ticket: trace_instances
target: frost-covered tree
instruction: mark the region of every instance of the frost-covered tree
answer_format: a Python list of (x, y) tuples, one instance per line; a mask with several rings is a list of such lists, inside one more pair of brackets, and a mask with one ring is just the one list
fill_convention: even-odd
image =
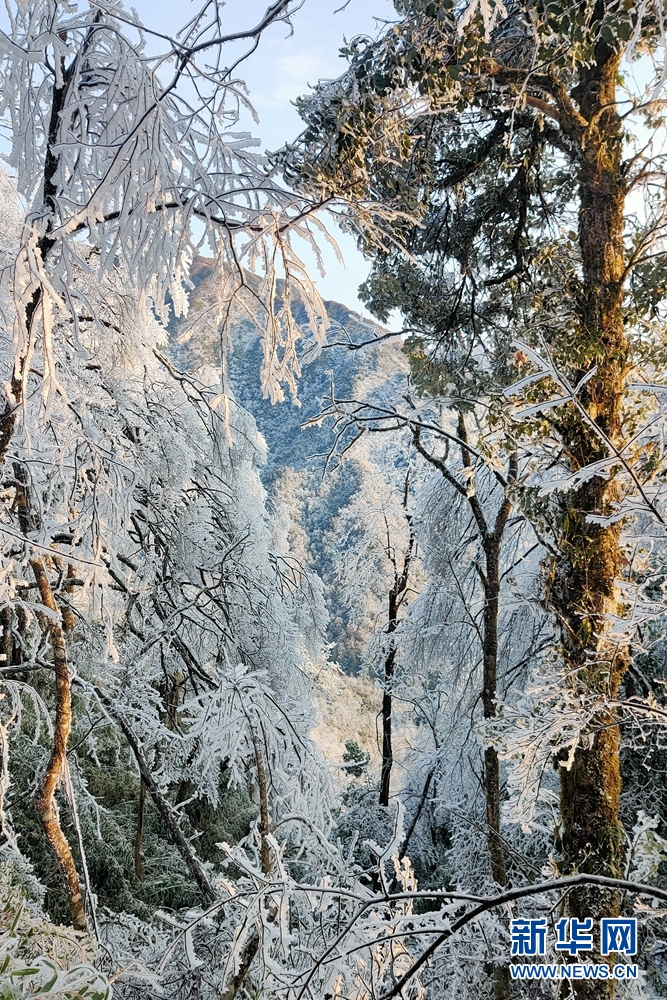
[[(233, 73), (246, 54), (228, 45), (245, 41), (252, 50), (268, 26), (291, 15), (294, 0), (278, 0), (254, 28), (225, 35), (221, 3), (205, 3), (174, 40), (158, 34), (164, 49), (150, 56), (147, 47), (157, 33), (143, 28), (135, 15), (116, 3), (80, 6), (48, 0), (43, 3), (9, 5), (2, 57), (2, 114), (9, 131), (9, 157), (28, 211), (15, 276), (15, 297), (24, 307), (16, 311), (18, 363), (12, 394), (17, 398), (33, 327), (58, 308), (70, 311), (75, 328), (88, 307), (72, 287), (73, 270), (87, 245), (95, 244), (103, 268), (119, 258), (127, 264), (128, 281), (164, 320), (170, 300), (177, 315), (187, 310), (188, 271), (197, 246), (207, 246), (217, 258), (217, 295), (211, 308), (216, 322), (228, 315), (246, 282), (241, 264), (261, 264), (264, 280), (252, 290), (266, 329), (265, 391), (276, 398), (285, 379), (293, 388), (294, 342), (302, 335), (289, 310), (290, 283), (299, 285), (316, 333), (324, 320), (313, 311), (322, 306), (290, 244), (294, 228), (308, 239), (308, 205), (274, 182), (250, 135), (234, 131), (246, 102), (243, 85)], [(277, 269), (287, 275), (282, 308), (274, 308)], [(10, 434), (11, 421), (5, 422), (5, 436)]]
[[(461, 412), (454, 420), (440, 404), (423, 398), (417, 406), (404, 383), (393, 397), (376, 402), (333, 398), (326, 409), (342, 442), (353, 432), (384, 441), (375, 451), (391, 475), (410, 457), (420, 470), (416, 478), (413, 472), (408, 507), (395, 525), (397, 511), (408, 502), (404, 481), (402, 500), (397, 486), (380, 488), (379, 469), (343, 512), (335, 528), (345, 547), (340, 562), (350, 580), (346, 592), (359, 613), (371, 614), (375, 602), (362, 594), (378, 592), (379, 566), (391, 554), (388, 511), (393, 510), (391, 535), (403, 539), (401, 573), (389, 562), (384, 569), (391, 602), (412, 555), (420, 551), (420, 570), (411, 584), (411, 604), (391, 632), (389, 663), (401, 666), (391, 685), (392, 699), (401, 705), (401, 724), (408, 732), (409, 752), (401, 754), (402, 787), (398, 793), (409, 811), (400, 852), (408, 853), (429, 882), (438, 875), (468, 886), (507, 885), (509, 869), (521, 872), (523, 843), (508, 843), (508, 830), (501, 831), (501, 810), (505, 812), (515, 833), (519, 813), (554, 795), (538, 782), (527, 789), (521, 771), (501, 779), (501, 759), (511, 760), (517, 751), (509, 728), (499, 718), (499, 706), (523, 699), (533, 665), (554, 642), (554, 631), (539, 601), (540, 560), (545, 546), (517, 505), (517, 481), (521, 466), (516, 450), (507, 455), (507, 468), (490, 441), (479, 451), (483, 425)], [(497, 995), (508, 995), (509, 970), (501, 965), (496, 968)], [(530, 849), (546, 858), (545, 837), (536, 835)], [(454, 847), (443, 850), (443, 842), (454, 837)], [(544, 819), (533, 816), (531, 822), (536, 829)], [(385, 705), (389, 707), (385, 662)], [(468, 427), (474, 427), (474, 445)]]
[[(620, 735), (616, 705), (632, 651), (624, 532), (638, 510), (662, 525), (662, 449), (655, 396), (641, 385), (662, 381), (665, 205), (662, 181), (663, 8), (649, 3), (464, 3), (397, 0), (397, 21), (375, 40), (355, 39), (347, 49), (351, 67), (338, 81), (321, 85), (299, 105), (306, 124), (302, 138), (282, 157), (288, 177), (307, 191), (347, 200), (350, 219), (374, 265), (364, 295), (379, 318), (398, 306), (411, 330), (414, 365), (422, 390), (463, 414), (481, 403), (486, 431), (495, 433), (507, 457), (520, 444), (530, 457), (520, 477), (523, 508), (554, 551), (545, 561), (544, 595), (560, 629), (561, 682), (571, 709), (585, 705), (585, 723), (559, 748), (560, 826), (557, 839), (562, 872), (622, 872), (625, 839), (620, 820)], [(622, 900), (615, 892), (582, 889), (568, 894), (567, 912), (580, 918), (617, 913)], [(613, 985), (576, 985), (576, 996), (610, 996)]]
[(391, 451), (375, 447), (372, 451), (358, 447), (354, 451), (356, 472), (361, 486), (334, 521), (327, 541), (337, 552), (334, 566), (347, 609), (350, 628), (360, 631), (366, 642), (364, 662), (368, 670), (380, 679), (382, 685), (381, 766), (379, 805), (388, 807), (394, 754), (393, 744), (394, 710), (393, 692), (397, 672), (400, 668), (396, 634), (410, 599), (417, 593), (418, 579), (416, 541), (412, 523), (411, 487), (416, 472), (409, 453), (400, 455), (406, 462), (391, 462)]
[[(27, 696), (37, 718), (37, 765), (18, 801), (33, 791), (37, 814), (60, 869), (74, 926), (82, 930), (95, 915), (94, 892), (88, 882), (84, 842), (77, 817), (76, 794), (97, 808), (77, 776), (69, 738), (81, 712), (93, 727), (82, 743), (95, 758), (95, 732), (120, 731), (142, 778), (134, 862), (140, 876), (143, 796), (147, 791), (201, 894), (217, 894), (182, 825), (185, 801), (217, 803), (222, 771), (228, 784), (255, 785), (262, 857), (266, 860), (269, 817), (286, 810), (326, 825), (309, 795), (322, 778), (317, 766), (303, 770), (309, 750), (302, 673), (318, 644), (318, 587), (299, 570), (268, 521), (256, 468), (263, 449), (251, 419), (232, 403), (223, 381), (210, 371), (196, 380), (176, 370), (162, 354), (168, 314), (187, 312), (190, 265), (197, 248), (205, 245), (216, 257), (208, 321), (224, 324), (235, 309), (250, 311), (265, 335), (264, 392), (276, 399), (284, 382), (294, 391), (295, 343), (304, 331), (293, 319), (289, 298), (296, 284), (315, 338), (324, 330), (321, 303), (290, 243), (295, 232), (310, 239), (309, 204), (278, 185), (247, 134), (234, 132), (246, 97), (234, 70), (246, 53), (228, 47), (243, 42), (252, 51), (269, 25), (287, 18), (299, 4), (280, 0), (248, 31), (225, 35), (221, 4), (206, 2), (174, 39), (147, 30), (120, 4), (7, 4), (0, 41), (1, 113), (8, 135), (8, 163), (14, 179), (2, 178), (2, 360), (4, 395), (0, 444), (4, 473), (2, 520), (2, 670), (10, 695), (7, 733), (21, 727), (20, 706)], [(69, 797), (78, 847), (64, 834), (56, 794), (62, 787)], [(291, 703), (287, 722), (276, 698), (277, 688)], [(11, 800), (4, 831), (13, 841)], [(5, 793), (13, 770), (6, 759)], [(249, 284), (248, 265), (260, 276)], [(54, 673), (54, 692), (43, 680)]]
[[(74, 924), (83, 927), (93, 899), (83, 900), (72, 851), (60, 825), (55, 793), (62, 780), (71, 790), (70, 772), (77, 755), (65, 756), (73, 719), (73, 692), (89, 732), (83, 743), (94, 757), (97, 727), (116, 726), (129, 747), (142, 782), (201, 892), (214, 899), (216, 892), (183, 831), (172, 800), (218, 804), (221, 772), (232, 785), (247, 786), (250, 773), (265, 776), (255, 780), (262, 838), (268, 836), (269, 817), (290, 812), (326, 828), (326, 803), (314, 786), (327, 782), (316, 766), (308, 768), (307, 684), (301, 674), (318, 654), (323, 617), (317, 585), (293, 564), (278, 529), (267, 517), (258, 471), (264, 449), (250, 417), (229, 400), (226, 414), (217, 373), (204, 370), (196, 377), (176, 370), (161, 352), (166, 333), (155, 318), (139, 309), (120, 262), (106, 273), (91, 249), (87, 271), (77, 270), (77, 290), (88, 299), (98, 322), (82, 323), (76, 340), (69, 322), (56, 318), (51, 329), (51, 352), (60, 390), (45, 400), (41, 392), (43, 372), (32, 362), (20, 429), (14, 432), (9, 451), (15, 478), (6, 488), (3, 511), (3, 676), (15, 698), (35, 696), (48, 720), (51, 695), (38, 674), (57, 667), (52, 749), (38, 783), (37, 810), (65, 878)], [(5, 375), (11, 377), (10, 327), (3, 326)], [(19, 216), (13, 231), (2, 233), (8, 253), (21, 228)], [(14, 302), (5, 300), (5, 319), (13, 314)], [(94, 809), (83, 783), (78, 790)], [(282, 699), (290, 705), (285, 718)]]

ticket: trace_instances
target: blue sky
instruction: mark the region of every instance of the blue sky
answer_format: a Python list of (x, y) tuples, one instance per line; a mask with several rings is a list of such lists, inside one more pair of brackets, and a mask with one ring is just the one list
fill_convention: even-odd
[[(238, 71), (248, 85), (251, 100), (260, 118), (259, 125), (251, 127), (266, 149), (275, 149), (297, 136), (301, 128), (300, 119), (291, 102), (319, 80), (335, 78), (343, 72), (345, 64), (338, 53), (343, 41), (359, 34), (375, 34), (384, 21), (396, 17), (392, 0), (350, 0), (344, 8), (345, 0), (305, 0), (302, 8), (293, 17), (293, 34), (284, 23), (272, 26), (263, 37), (258, 50)], [(338, 300), (364, 313), (357, 299), (357, 288), (368, 272), (368, 266), (356, 249), (354, 241), (335, 230), (334, 235), (343, 251), (346, 267), (342, 268), (336, 261), (333, 251), (325, 248), (326, 276), (316, 281), (325, 298)], [(145, 25), (167, 33), (176, 31), (200, 5), (200, 0), (192, 4), (168, 0), (134, 0), (132, 5), (138, 12)], [(270, 0), (227, 0), (223, 25), (224, 31), (235, 31), (257, 24)]]

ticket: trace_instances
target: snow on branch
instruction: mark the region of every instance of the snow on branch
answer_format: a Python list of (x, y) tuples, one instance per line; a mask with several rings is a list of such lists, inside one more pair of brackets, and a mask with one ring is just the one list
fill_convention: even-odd
[(18, 268), (4, 276), (17, 304), (17, 347), (22, 371), (34, 345), (34, 325), (44, 327), (44, 354), (50, 374), (43, 391), (56, 389), (49, 361), (48, 331), (53, 313), (75, 314), (75, 271), (89, 268), (90, 249), (94, 247), (102, 274), (121, 264), (144, 304), (166, 322), (170, 313), (185, 315), (192, 286), (189, 268), (201, 247), (216, 256), (216, 323), (226, 326), (234, 309), (246, 310), (247, 268), (261, 271), (253, 313), (265, 337), (264, 392), (280, 399), (282, 382), (296, 395), (297, 345), (304, 331), (291, 315), (293, 298), (305, 309), (312, 337), (321, 343), (326, 329), (326, 310), (293, 244), (297, 238), (312, 245), (318, 224), (312, 216), (316, 204), (280, 186), (252, 136), (240, 128), (241, 115), (252, 113), (244, 86), (226, 59), (228, 44), (248, 39), (255, 47), (268, 26), (289, 17), (300, 5), (292, 0), (274, 2), (254, 28), (226, 35), (220, 29), (223, 5), (206, 3), (176, 39), (165, 38), (167, 51), (149, 55), (146, 29), (117, 3), (95, 3), (77, 10), (55, 0), (32, 4), (17, 3), (10, 16), (10, 33), (0, 53), (0, 115), (11, 133), (8, 160), (26, 207), (25, 225), (19, 235)]

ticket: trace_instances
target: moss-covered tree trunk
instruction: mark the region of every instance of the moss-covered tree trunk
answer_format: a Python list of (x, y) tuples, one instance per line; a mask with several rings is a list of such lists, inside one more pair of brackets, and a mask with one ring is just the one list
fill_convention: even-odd
[[(565, 426), (564, 441), (573, 471), (609, 456), (621, 443), (621, 403), (627, 369), (627, 346), (623, 317), (624, 250), (623, 237), (625, 192), (621, 166), (622, 128), (615, 102), (619, 56), (599, 43), (595, 64), (583, 73), (575, 95), (587, 125), (581, 135), (579, 239), (582, 259), (582, 285), (573, 349), (581, 376), (597, 365), (597, 371), (578, 395), (586, 414), (573, 413)], [(628, 650), (610, 637), (608, 617), (622, 610), (616, 583), (621, 572), (620, 523), (605, 528), (590, 522), (589, 516), (611, 514), (618, 492), (613, 475), (608, 478), (594, 477), (567, 496), (562, 513), (559, 556), (554, 562), (550, 597), (561, 626), (563, 654), (569, 685), (579, 696), (615, 698), (628, 660)], [(612, 713), (602, 709), (594, 719), (586, 739), (577, 749), (569, 767), (560, 762), (563, 873), (583, 872), (617, 876), (621, 874), (623, 836), (619, 816), (621, 786), (619, 732)], [(596, 942), (599, 918), (618, 914), (620, 900), (617, 892), (588, 888), (574, 890), (567, 897), (567, 914), (580, 919), (593, 918)], [(614, 995), (613, 981), (571, 983), (576, 998), (606, 998)]]

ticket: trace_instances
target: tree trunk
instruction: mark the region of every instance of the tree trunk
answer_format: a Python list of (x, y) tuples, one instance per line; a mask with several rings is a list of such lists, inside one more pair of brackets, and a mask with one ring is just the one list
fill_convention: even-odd
[[(627, 344), (623, 320), (624, 249), (623, 244), (625, 190), (621, 173), (622, 129), (615, 102), (619, 56), (599, 42), (595, 63), (583, 74), (576, 92), (584, 118), (589, 122), (581, 148), (579, 237), (583, 268), (583, 288), (578, 308), (579, 326), (574, 347), (581, 376), (597, 364), (597, 371), (578, 395), (597, 431), (578, 414), (569, 416), (563, 437), (572, 469), (579, 469), (610, 454), (608, 443), (617, 448), (621, 441), (621, 402), (627, 370)], [(616, 584), (621, 572), (620, 522), (606, 528), (589, 522), (589, 514), (609, 515), (619, 494), (612, 474), (609, 479), (594, 477), (566, 497), (561, 517), (560, 554), (553, 567), (550, 598), (560, 621), (564, 662), (569, 684), (576, 695), (615, 699), (628, 661), (628, 649), (609, 639), (607, 616), (622, 610)], [(590, 724), (590, 741), (577, 747), (570, 767), (561, 766), (562, 873), (581, 872), (620, 876), (623, 862), (623, 833), (620, 821), (620, 736), (613, 713), (604, 709)], [(583, 887), (567, 894), (567, 914), (580, 919), (617, 916), (621, 905), (618, 892)], [(571, 983), (577, 1000), (613, 997), (613, 981), (589, 982)], [(594, 952), (590, 961), (605, 961)]]
[(138, 804), (137, 825), (135, 838), (134, 853), (135, 873), (137, 878), (143, 882), (143, 868), (141, 851), (142, 847), (145, 807), (145, 798), (146, 786), (142, 776), (140, 780), (140, 784)]
[[(508, 487), (516, 482), (518, 473), (518, 458), (515, 451), (510, 457), (508, 471), (508, 484), (505, 488), (505, 494), (491, 530), (475, 492), (468, 495), (470, 506), (481, 536), (485, 560), (484, 571), (481, 575), (485, 598), (483, 618), (482, 645), (483, 672), (482, 685), (482, 699), (484, 718), (489, 719), (496, 717), (498, 650), (498, 630), (500, 587), (500, 556), (503, 537), (512, 505)], [(484, 788), (486, 807), (486, 826), (491, 874), (496, 884), (501, 888), (507, 886), (507, 874), (501, 834), (500, 796), (500, 766), (496, 748), (489, 745), (484, 749)], [(507, 1000), (510, 994), (510, 975), (508, 965), (493, 965), (494, 1000)], [(461, 442), (468, 442), (464, 414), (459, 413), (458, 431)], [(465, 444), (461, 447), (463, 464), (466, 468), (472, 470), (471, 454)]]
[[(499, 603), (500, 595), (500, 557), (502, 542), (508, 518), (512, 508), (508, 487), (516, 482), (518, 471), (518, 458), (515, 451), (510, 457), (508, 471), (508, 484), (505, 488), (505, 494), (491, 531), (480, 503), (474, 492), (468, 494), (468, 501), (482, 540), (485, 561), (484, 572), (480, 572), (485, 598), (483, 617), (482, 642), (483, 676), (482, 681), (482, 699), (484, 718), (489, 719), (496, 717)], [(498, 886), (503, 887), (508, 883), (500, 829), (500, 769), (497, 751), (491, 746), (486, 746), (484, 754), (484, 786), (487, 820), (487, 839), (492, 877)], [(458, 426), (463, 466), (472, 472), (471, 454), (467, 446), (467, 429), (463, 413), (459, 413)]]
[(143, 782), (153, 801), (189, 871), (205, 897), (212, 901), (218, 900), (218, 895), (189, 842), (181, 829), (171, 805), (159, 789), (149, 767), (140, 742), (128, 722), (107, 697), (97, 690), (97, 694), (100, 700), (122, 731), (134, 755)]
[[(268, 836), (270, 832), (270, 825), (268, 795), (268, 784), (263, 752), (258, 736), (251, 726), (251, 731), (256, 765), (260, 806), (260, 857), (262, 873), (269, 878), (271, 870), (271, 863)], [(242, 986), (249, 972), (251, 966), (260, 948), (260, 939), (257, 928), (253, 928), (243, 950), (237, 971), (222, 996), (220, 1000), (234, 1000)], [(277, 913), (270, 910), (267, 917), (271, 920), (275, 919)]]
[(0, 641), (0, 650), (2, 658), (2, 666), (7, 667), (11, 665), (13, 661), (14, 640), (13, 637), (13, 612), (11, 606), (7, 605), (0, 612), (0, 622), (2, 629), (2, 637)]
[[(486, 537), (484, 545), (485, 557), (485, 602), (483, 620), (483, 682), (482, 701), (485, 720), (496, 716), (499, 600), (500, 590), (500, 551), (502, 531)], [(484, 788), (486, 803), (486, 829), (491, 873), (495, 883), (500, 887), (507, 886), (507, 875), (502, 840), (500, 834), (501, 825), (500, 804), (500, 768), (497, 750), (492, 746), (486, 745), (484, 752)], [(494, 1000), (507, 1000), (510, 994), (510, 977), (508, 965), (493, 965)], [(506, 516), (501, 527), (504, 531)]]
[[(63, 616), (56, 602), (42, 557), (33, 557), (30, 561), (42, 605), (60, 618), (60, 622), (43, 615), (51, 645), (56, 683), (55, 713), (53, 743), (50, 758), (34, 799), (38, 815), (48, 843), (55, 856), (64, 880), (74, 928), (78, 930), (86, 930), (85, 907), (75, 863), (69, 844), (61, 828), (55, 793), (63, 771), (72, 721), (71, 690), (64, 630), (74, 623), (70, 616)], [(32, 501), (28, 476), (25, 466), (19, 462), (13, 462), (15, 492), (14, 505), (22, 534), (27, 538), (40, 527), (40, 516)], [(3, 622), (4, 628), (3, 641), (6, 656), (13, 642), (10, 633), (12, 617), (10, 608), (9, 615)], [(36, 291), (26, 310), (26, 316), (30, 332), (40, 295)], [(22, 397), (22, 381), (15, 372), (12, 385), (17, 407)], [(4, 443), (9, 446), (11, 433)], [(0, 462), (5, 455), (0, 453)]]
[(260, 846), (261, 866), (263, 874), (269, 877), (271, 869), (270, 854), (268, 839), (270, 832), (270, 824), (268, 798), (268, 783), (262, 750), (258, 736), (253, 729), (252, 739), (256, 763), (260, 808)]
[[(58, 807), (55, 798), (55, 792), (63, 770), (72, 721), (71, 702), (71, 688), (62, 626), (49, 617), (47, 623), (51, 643), (56, 681), (56, 704), (52, 752), (35, 797), (36, 808), (48, 842), (55, 856), (65, 882), (74, 928), (78, 930), (86, 930), (86, 921), (83, 897), (72, 853), (60, 826)], [(58, 610), (48, 578), (41, 558), (33, 558), (31, 564), (42, 604), (55, 614)]]
[(409, 533), (407, 546), (403, 558), (403, 564), (400, 572), (388, 533), (386, 553), (393, 565), (394, 578), (388, 601), (388, 622), (386, 633), (389, 637), (389, 643), (385, 659), (382, 710), (382, 762), (379, 798), (379, 805), (387, 807), (389, 803), (391, 773), (393, 764), (392, 728), (393, 694), (396, 654), (396, 643), (394, 637), (398, 624), (399, 612), (407, 597), (409, 574), (416, 541), (411, 516), (408, 511), (408, 505), (410, 482), (410, 470), (405, 477), (402, 505)]
[[(482, 633), (482, 660), (483, 664), (482, 699), (485, 720), (496, 716), (499, 605), (500, 593), (500, 556), (503, 537), (512, 506), (510, 490), (518, 480), (518, 457), (516, 452), (511, 453), (508, 465), (508, 473), (503, 500), (497, 512), (492, 531), (475, 491), (470, 489), (473, 471), (472, 456), (469, 446), (464, 412), (459, 412), (457, 430), (460, 443), (462, 463), (469, 475), (465, 483), (458, 480), (449, 470), (444, 460), (436, 459), (422, 446), (419, 430), (413, 431), (413, 440), (420, 454), (439, 469), (445, 478), (468, 503), (481, 538), (484, 555), (484, 568), (476, 567), (484, 589), (484, 607)], [(507, 886), (507, 874), (500, 828), (500, 766), (497, 752), (493, 746), (486, 746), (484, 753), (484, 780), (483, 785), (486, 807), (486, 833), (491, 873), (494, 880), (499, 887)], [(509, 966), (493, 966), (494, 1000), (507, 1000), (510, 994)]]
[(384, 685), (382, 705), (382, 761), (379, 804), (385, 807), (389, 805), (390, 785), (391, 772), (393, 764), (392, 730), (393, 688), (396, 650), (393, 634), (396, 630), (398, 613), (395, 588), (391, 589), (389, 597), (389, 621), (387, 632), (390, 637), (389, 649), (385, 659), (384, 676)]
[[(485, 719), (495, 718), (496, 713), (498, 637), (498, 621), (500, 588), (499, 571), (500, 539), (493, 534), (485, 541), (485, 603), (483, 619), (483, 683), (482, 700)], [(498, 886), (503, 887), (508, 883), (500, 830), (500, 768), (496, 747), (486, 746), (484, 754), (484, 780), (487, 821), (487, 839), (492, 877)]]
[(63, 582), (64, 589), (67, 596), (61, 603), (61, 611), (65, 632), (69, 633), (73, 631), (75, 626), (75, 618), (71, 607), (67, 600), (72, 598), (74, 587), (67, 581), (75, 580), (77, 576), (75, 567), (70, 562), (67, 567), (67, 571), (65, 579)]
[(399, 859), (403, 859), (407, 855), (410, 842), (421, 816), (426, 803), (428, 794), (435, 772), (433, 768), (428, 773), (418, 804), (406, 833), (399, 852)]
[[(49, 760), (34, 799), (39, 818), (64, 879), (74, 928), (78, 930), (86, 930), (84, 901), (71, 849), (61, 827), (55, 792), (62, 774), (72, 722), (71, 693), (64, 630), (70, 623), (70, 617), (60, 615), (42, 557), (32, 557), (30, 561), (41, 602), (48, 610), (59, 616), (60, 622), (44, 616), (51, 644), (56, 682), (56, 699), (53, 744)], [(7, 458), (24, 396), (24, 380), (37, 314), (44, 295), (41, 285), (36, 285), (27, 301), (22, 319), (24, 324), (23, 343), (14, 360), (14, 367), (0, 422), (0, 465)], [(44, 232), (36, 243), (43, 262), (55, 244), (52, 234), (57, 213), (57, 185), (58, 155), (56, 151), (62, 111), (76, 58), (67, 71), (62, 63), (62, 78), (53, 91), (44, 168), (43, 203), (50, 215)], [(25, 464), (15, 460), (12, 464), (15, 490), (14, 507), (22, 533), (27, 539), (39, 526), (40, 516), (31, 501), (29, 481)], [(20, 658), (20, 650), (15, 649), (11, 632), (12, 610), (8, 609), (2, 620), (2, 641), (5, 657)]]

